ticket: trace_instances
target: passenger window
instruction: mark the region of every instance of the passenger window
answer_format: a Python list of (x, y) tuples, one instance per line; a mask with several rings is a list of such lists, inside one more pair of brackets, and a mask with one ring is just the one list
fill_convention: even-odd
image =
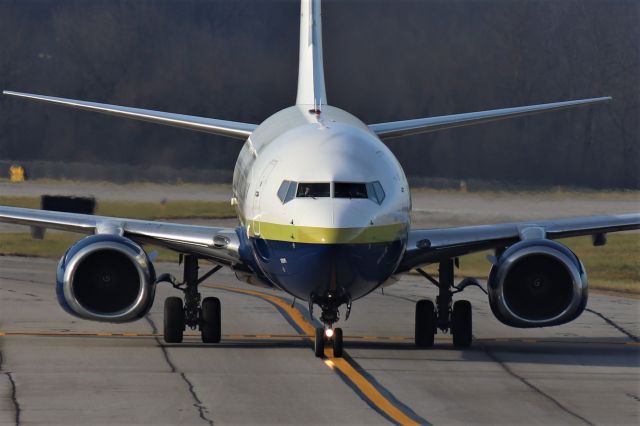
[(313, 198), (324, 197), (330, 197), (330, 183), (298, 183), (297, 188), (296, 197), (301, 198), (309, 197)]
[(367, 191), (366, 183), (364, 183), (335, 182), (334, 187), (334, 198), (368, 198)]

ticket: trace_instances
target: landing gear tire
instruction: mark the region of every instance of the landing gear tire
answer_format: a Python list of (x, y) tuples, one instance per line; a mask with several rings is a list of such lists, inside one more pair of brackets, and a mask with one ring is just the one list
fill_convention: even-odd
[(343, 333), (341, 328), (335, 328), (332, 342), (333, 344), (333, 356), (336, 358), (341, 358), (343, 355)]
[(415, 322), (415, 344), (419, 347), (432, 347), (434, 343), (434, 337), (436, 330), (436, 316), (434, 303), (430, 300), (424, 299), (418, 301), (416, 305)]
[(166, 343), (181, 343), (183, 340), (183, 334), (185, 327), (185, 315), (182, 298), (176, 297), (169, 297), (165, 299), (164, 308), (164, 339)]
[(201, 338), (204, 343), (219, 343), (221, 339), (221, 304), (219, 299), (215, 297), (207, 297), (202, 302), (202, 306), (201, 310), (202, 314), (201, 321)]
[(455, 347), (462, 348), (467, 348), (471, 346), (472, 338), (472, 316), (471, 303), (466, 300), (459, 300), (454, 303), (451, 318), (451, 330), (453, 337), (453, 343)]
[(324, 329), (322, 328), (316, 328), (315, 332), (315, 336), (314, 347), (315, 356), (320, 358), (324, 356), (325, 339), (324, 338)]

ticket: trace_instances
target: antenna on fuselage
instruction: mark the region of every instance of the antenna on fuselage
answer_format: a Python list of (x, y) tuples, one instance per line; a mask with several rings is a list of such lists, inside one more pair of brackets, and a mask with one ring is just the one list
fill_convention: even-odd
[(298, 87), (296, 105), (304, 105), (313, 106), (313, 111), (317, 113), (321, 111), (323, 103), (326, 104), (326, 95), (324, 79), (322, 43), (321, 0), (301, 0), (300, 42), (299, 57), (299, 64)]

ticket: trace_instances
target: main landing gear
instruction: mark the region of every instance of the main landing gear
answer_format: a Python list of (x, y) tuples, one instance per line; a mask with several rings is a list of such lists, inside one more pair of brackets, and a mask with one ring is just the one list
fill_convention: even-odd
[(439, 288), (435, 306), (431, 300), (425, 299), (418, 301), (416, 305), (415, 324), (415, 342), (418, 347), (431, 347), (434, 343), (434, 336), (439, 328), (442, 332), (451, 331), (454, 346), (460, 348), (466, 348), (471, 346), (472, 338), (472, 314), (470, 301), (464, 300), (459, 300), (452, 304), (452, 295), (462, 291), (469, 285), (475, 285), (485, 291), (477, 280), (469, 278), (462, 281), (458, 286), (454, 286), (454, 259), (449, 259), (439, 262), (439, 282), (421, 269), (417, 269), (418, 272)]
[(339, 306), (346, 303), (347, 307), (345, 319), (348, 319), (351, 311), (351, 299), (348, 294), (344, 294), (338, 295), (335, 291), (330, 291), (321, 297), (314, 295), (310, 296), (309, 307), (310, 315), (313, 315), (313, 303), (318, 304), (322, 310), (320, 319), (325, 326), (316, 328), (315, 332), (314, 347), (314, 352), (316, 357), (323, 357), (326, 343), (331, 342), (333, 351), (333, 357), (338, 358), (343, 357), (343, 333), (341, 328), (334, 328), (333, 324), (339, 320)]
[(169, 297), (165, 300), (164, 309), (164, 340), (168, 343), (181, 343), (183, 339), (183, 333), (187, 326), (192, 329), (199, 328), (203, 343), (219, 343), (221, 339), (221, 307), (220, 300), (215, 297), (207, 297), (202, 300), (198, 290), (198, 286), (222, 267), (218, 265), (201, 277), (198, 277), (198, 257), (187, 254), (184, 258), (184, 279), (182, 283), (177, 283), (174, 277), (164, 273), (157, 282), (165, 281), (170, 283), (177, 289), (184, 293), (184, 301), (178, 297)]

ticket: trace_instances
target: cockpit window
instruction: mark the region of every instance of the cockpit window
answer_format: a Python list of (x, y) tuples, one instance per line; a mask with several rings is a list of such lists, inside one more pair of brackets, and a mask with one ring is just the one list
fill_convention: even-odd
[(367, 188), (365, 183), (341, 182), (334, 182), (334, 198), (368, 198), (367, 192)]
[(284, 202), (285, 203), (294, 199), (295, 197), (296, 192), (297, 184), (296, 182), (291, 182), (288, 189)]
[(313, 198), (326, 197), (330, 197), (330, 183), (326, 182), (327, 183), (298, 183), (297, 187), (296, 198), (302, 198), (309, 197)]
[(366, 185), (369, 187), (369, 198), (378, 203), (378, 204), (382, 204), (382, 203), (385, 198), (385, 193), (379, 181), (375, 181)]
[(277, 193), (278, 197), (283, 204), (288, 202), (295, 198), (297, 183), (288, 180), (284, 180), (281, 185)]
[(381, 204), (385, 198), (385, 193), (379, 181), (365, 183), (353, 182), (335, 182), (331, 183), (325, 182), (306, 182), (302, 183), (286, 180), (284, 180), (278, 190), (277, 195), (281, 202), (284, 204), (296, 198), (326, 198), (332, 196), (336, 198), (363, 199), (369, 199), (378, 204)]

